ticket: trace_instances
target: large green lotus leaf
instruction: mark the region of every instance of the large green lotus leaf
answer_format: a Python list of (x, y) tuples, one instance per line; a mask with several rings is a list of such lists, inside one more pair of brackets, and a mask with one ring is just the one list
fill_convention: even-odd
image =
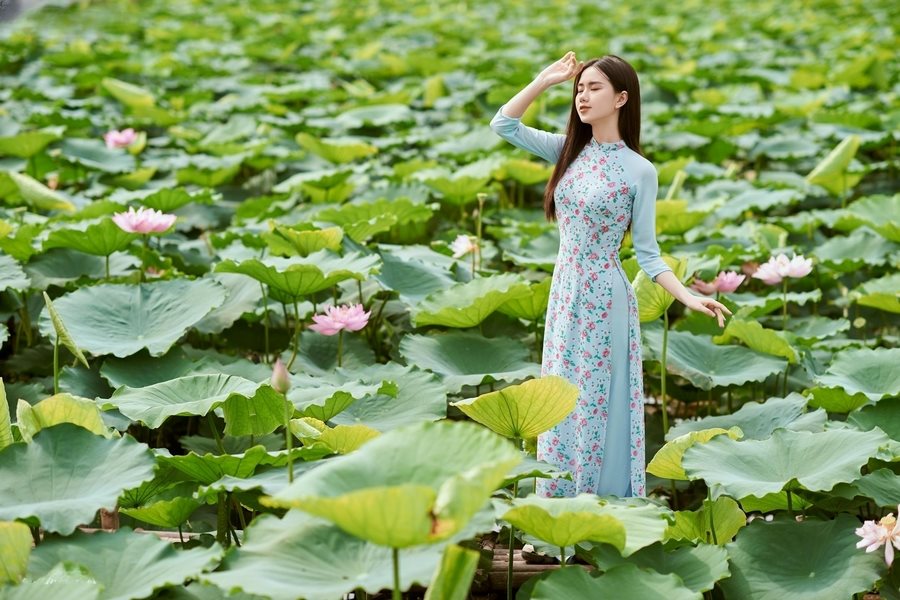
[(642, 569), (652, 570), (664, 575), (671, 573), (679, 577), (682, 581), (684, 586), (696, 592), (711, 590), (716, 582), (728, 576), (727, 551), (722, 547), (703, 544), (696, 546), (683, 546), (667, 552), (660, 543), (655, 543), (627, 557), (623, 557), (612, 547), (605, 545), (598, 545), (590, 550), (590, 559), (596, 566), (605, 571), (624, 564), (632, 564)]
[(849, 394), (841, 387), (828, 388), (826, 387), (815, 387), (807, 389), (809, 406), (822, 409), (832, 413), (847, 413), (866, 405), (870, 403), (869, 399), (864, 393)]
[(665, 440), (672, 440), (689, 432), (713, 428), (729, 429), (733, 427), (739, 428), (743, 433), (743, 439), (767, 439), (776, 428), (810, 431), (822, 431), (828, 416), (824, 410), (806, 412), (807, 398), (797, 393), (792, 393), (784, 398), (770, 398), (761, 403), (755, 402), (748, 402), (732, 414), (708, 417), (697, 420), (686, 420), (672, 427), (665, 436)]
[(532, 269), (540, 269), (547, 272), (553, 271), (559, 248), (559, 232), (554, 230), (541, 233), (532, 237), (531, 235), (523, 239), (518, 237), (513, 238), (507, 243), (502, 245), (504, 249), (502, 256), (503, 260), (508, 260), (522, 267)]
[[(624, 524), (627, 534), (624, 548), (620, 551), (623, 556), (628, 556), (640, 549), (663, 539), (670, 522), (674, 517), (671, 509), (645, 498), (633, 497), (618, 498), (614, 496), (604, 497), (601, 512), (614, 516)], [(589, 549), (592, 544), (585, 544)]]
[[(766, 295), (760, 295), (750, 292), (745, 293), (735, 292), (729, 294), (728, 298), (743, 309), (753, 309), (745, 310), (743, 316), (751, 318), (767, 315), (783, 306), (785, 299), (783, 292), (775, 290)], [(788, 292), (786, 296), (787, 303), (792, 306), (803, 306), (810, 302), (819, 302), (822, 297), (822, 290), (817, 288), (809, 291), (799, 292)]]
[(602, 503), (598, 497), (592, 494), (583, 493), (573, 498), (547, 498), (531, 495), (525, 498), (517, 498), (512, 501), (512, 508), (503, 513), (501, 518), (521, 530), (557, 547), (568, 547), (584, 541), (593, 541), (607, 543), (621, 551), (625, 549), (626, 537), (626, 526), (617, 516), (602, 510)]
[(163, 188), (155, 191), (139, 200), (141, 205), (164, 212), (170, 213), (190, 203), (209, 204), (214, 201), (214, 195), (208, 190), (192, 193), (182, 188)]
[(383, 264), (381, 271), (375, 278), (386, 289), (397, 292), (401, 301), (410, 306), (416, 305), (430, 295), (445, 289), (456, 283), (447, 270), (439, 265), (416, 259), (404, 259), (383, 248), (379, 248)]
[(816, 377), (816, 382), (824, 386), (843, 388), (849, 394), (863, 393), (872, 401), (877, 401), (886, 396), (900, 396), (900, 369), (895, 368), (900, 362), (900, 348), (880, 348), (872, 349), (864, 348), (840, 352), (826, 370), (826, 372)]
[(261, 234), (262, 239), (266, 241), (272, 254), (289, 257), (296, 256), (307, 256), (311, 253), (326, 249), (337, 253), (341, 248), (341, 241), (344, 233), (340, 227), (333, 227), (317, 230), (300, 230), (272, 223), (272, 231)]
[[(637, 298), (639, 319), (641, 323), (658, 320), (676, 299), (668, 291), (649, 277), (645, 271), (640, 270), (632, 283)], [(681, 282), (687, 273), (687, 260), (665, 256), (661, 258)]]
[(528, 285), (520, 276), (508, 273), (485, 277), (479, 277), (468, 282), (456, 284), (448, 289), (436, 292), (428, 296), (413, 309), (411, 317), (416, 327), (428, 325), (439, 325), (462, 328), (474, 327), (509, 300), (528, 296), (530, 292)]
[(110, 219), (104, 219), (98, 223), (91, 225), (84, 229), (58, 229), (51, 232), (43, 244), (44, 250), (59, 247), (72, 249), (98, 256), (108, 256), (115, 252), (125, 250), (139, 235), (124, 231)]
[(450, 392), (458, 392), (464, 385), (479, 385), (486, 382), (501, 381), (513, 381), (540, 376), (540, 365), (530, 361), (530, 349), (525, 345), (509, 338), (488, 338), (473, 332), (453, 332), (439, 335), (420, 335), (408, 334), (400, 341), (400, 353), (409, 364), (414, 364), (420, 368), (430, 370), (442, 376), (444, 384)]
[[(739, 385), (752, 381), (763, 381), (773, 374), (784, 371), (784, 361), (740, 346), (718, 346), (707, 336), (695, 335), (685, 331), (670, 331), (668, 335), (667, 360), (667, 370), (685, 378), (698, 388), (705, 390), (721, 386)], [(646, 340), (645, 347), (650, 349), (648, 359), (660, 360), (659, 350), (662, 346), (662, 328), (643, 327), (642, 332)]]
[(680, 480), (686, 480), (687, 476), (682, 466), (682, 459), (685, 451), (690, 447), (698, 443), (705, 443), (716, 436), (726, 434), (733, 439), (740, 439), (744, 435), (738, 427), (733, 427), (728, 430), (720, 428), (714, 428), (697, 431), (692, 431), (670, 440), (659, 450), (647, 465), (647, 472), (661, 478)]
[(690, 210), (688, 201), (682, 200), (658, 200), (655, 205), (658, 234), (683, 234), (703, 222), (711, 210)]
[(505, 437), (519, 439), (532, 438), (548, 430), (560, 422), (574, 410), (579, 393), (578, 387), (561, 377), (550, 375), (506, 387), (501, 390), (489, 393), (473, 398), (451, 403), (471, 418)]
[(722, 334), (713, 337), (713, 342), (717, 344), (728, 344), (733, 339), (738, 339), (752, 349), (770, 355), (786, 358), (790, 364), (796, 364), (798, 360), (797, 351), (785, 337), (783, 332), (764, 328), (758, 321), (733, 317), (728, 322)]
[(844, 272), (853, 272), (868, 265), (879, 266), (897, 262), (898, 252), (900, 248), (896, 243), (888, 241), (864, 224), (856, 229), (848, 236), (834, 236), (816, 247), (812, 253), (821, 263), (834, 270)]
[(215, 308), (193, 326), (198, 332), (212, 334), (220, 333), (234, 324), (243, 314), (253, 312), (259, 304), (263, 294), (260, 283), (239, 274), (223, 273), (213, 273), (204, 277), (214, 280), (218, 284), (226, 289), (227, 295), (223, 304)]
[(329, 421), (352, 404), (356, 399), (371, 394), (375, 394), (382, 384), (365, 384), (359, 381), (350, 381), (339, 384), (328, 382), (316, 377), (307, 376), (301, 379), (309, 385), (294, 385), (289, 392), (287, 397), (293, 404), (296, 410), (303, 416), (313, 417), (322, 421)]
[(869, 591), (881, 576), (882, 558), (876, 553), (865, 553), (854, 546), (859, 540), (854, 531), (860, 524), (856, 517), (841, 512), (835, 519), (828, 521), (808, 519), (798, 523), (792, 519), (778, 519), (770, 523), (757, 518), (731, 543), (726, 546), (729, 555), (731, 576), (720, 583), (727, 599), (781, 600), (788, 598), (799, 600), (820, 600), (824, 598), (851, 598), (855, 593)]
[(470, 591), (472, 583), (480, 558), (480, 553), (474, 550), (468, 549), (455, 544), (451, 544), (446, 546), (439, 568), (435, 572), (426, 592), (424, 600), (467, 600), (470, 596)]
[(551, 464), (544, 461), (539, 461), (527, 454), (521, 462), (509, 472), (504, 482), (503, 487), (511, 486), (515, 482), (525, 479), (536, 478), (557, 478), (561, 479), (572, 480), (572, 476), (570, 472), (559, 468)]
[(19, 264), (10, 256), (4, 254), (0, 254), (0, 293), (6, 289), (19, 290), (25, 290), (29, 288), (31, 282)]
[(42, 295), (56, 335), (57, 343), (62, 343), (75, 357), (85, 368), (89, 369), (90, 367), (85, 357), (72, 338), (67, 329), (61, 317), (55, 308), (48, 294), (44, 291)]
[(135, 158), (131, 154), (118, 149), (109, 149), (101, 140), (81, 138), (65, 138), (60, 145), (61, 157), (89, 168), (111, 173), (125, 173), (134, 171), (136, 166)]
[(704, 444), (691, 447), (684, 453), (683, 464), (685, 472), (692, 478), (703, 478), (710, 487), (714, 499), (724, 494), (740, 499), (750, 495), (759, 497), (767, 493), (778, 492), (796, 480), (799, 485), (810, 491), (828, 491), (838, 483), (854, 481), (860, 477), (860, 469), (889, 439), (882, 431), (828, 430), (816, 433), (778, 429), (766, 440), (735, 441), (725, 436), (719, 436)]
[(681, 579), (673, 573), (663, 574), (652, 570), (642, 569), (633, 564), (623, 564), (608, 570), (598, 577), (588, 574), (584, 569), (578, 568), (558, 569), (545, 578), (537, 582), (530, 597), (533, 600), (547, 600), (602, 598), (618, 598), (682, 600), (700, 600), (702, 595), (685, 587)]
[(363, 424), (347, 425), (338, 425), (334, 427), (330, 427), (320, 420), (309, 417), (295, 419), (290, 422), (291, 432), (302, 441), (305, 447), (316, 445), (323, 445), (328, 448), (330, 453), (341, 454), (346, 454), (357, 450), (367, 442), (379, 436), (380, 432)]
[(498, 175), (500, 179), (504, 179), (509, 178), (525, 185), (532, 185), (543, 182), (548, 180), (553, 170), (552, 166), (528, 160), (522, 159), (509, 158), (503, 164)]
[(374, 146), (353, 138), (318, 138), (304, 132), (296, 133), (295, 139), (300, 146), (313, 153), (335, 164), (342, 164), (351, 162), (357, 159), (376, 154), (379, 150)]
[(233, 393), (229, 395), (222, 406), (225, 422), (225, 434), (233, 436), (250, 435), (258, 436), (267, 434), (284, 425), (286, 421), (294, 412), (294, 406), (280, 393), (275, 390), (269, 385), (262, 385), (252, 394)]
[(134, 109), (141, 108), (151, 108), (155, 106), (155, 99), (153, 94), (149, 90), (121, 80), (109, 77), (106, 77), (101, 80), (101, 84), (105, 90), (118, 100), (130, 108)]
[(70, 423), (82, 427), (95, 434), (107, 437), (112, 437), (102, 418), (98, 405), (92, 400), (76, 397), (66, 393), (61, 393), (49, 397), (33, 405), (19, 399), (17, 407), (17, 423), (22, 440), (28, 443), (40, 431), (62, 423)]
[(900, 194), (889, 195), (877, 195), (867, 196), (853, 202), (847, 206), (846, 211), (856, 217), (862, 220), (887, 239), (894, 242), (900, 242), (900, 224), (896, 218), (890, 219), (885, 219), (885, 215), (900, 215)]
[(713, 528), (715, 533), (715, 540), (719, 545), (723, 545), (731, 541), (741, 528), (747, 525), (746, 515), (737, 502), (728, 496), (721, 496), (711, 503), (704, 502), (697, 511), (675, 511), (675, 524), (668, 527), (666, 531), (664, 540), (686, 540), (703, 544), (713, 544)]
[(112, 511), (121, 492), (152, 479), (155, 462), (147, 447), (128, 436), (113, 440), (100, 437), (78, 426), (65, 423), (42, 431), (29, 444), (19, 443), (9, 446), (0, 452), (0, 521), (36, 517), (45, 530), (68, 535), (78, 526), (92, 521), (101, 507)]
[(83, 567), (69, 563), (61, 563), (42, 577), (35, 580), (26, 579), (16, 586), (0, 587), (0, 600), (97, 600), (101, 591), (101, 587)]
[(539, 321), (544, 317), (548, 305), (550, 289), (552, 282), (552, 278), (546, 277), (540, 282), (529, 285), (529, 294), (508, 300), (498, 308), (499, 311), (510, 316), (531, 321)]
[(364, 368), (341, 368), (336, 372), (321, 376), (300, 375), (293, 377), (294, 387), (288, 397), (303, 415), (340, 424), (363, 424), (381, 431), (385, 431), (423, 421), (434, 421), (446, 417), (446, 389), (434, 375), (411, 366), (404, 366), (394, 362), (385, 364), (372, 364)]
[(342, 257), (327, 250), (321, 250), (304, 257), (281, 258), (277, 257), (267, 258), (265, 262), (256, 259), (246, 260), (239, 263), (229, 260), (224, 261), (216, 266), (216, 271), (221, 272), (243, 273), (293, 298), (297, 298), (329, 288), (340, 281), (351, 278), (363, 280), (378, 269), (381, 259), (376, 255), (364, 255), (358, 252), (348, 253)]
[(0, 155), (6, 155), (15, 156), (21, 158), (29, 158), (40, 152), (50, 143), (60, 138), (64, 128), (57, 128), (55, 127), (42, 130), (38, 130), (23, 132), (13, 135), (8, 135), (0, 136)]
[(218, 544), (208, 548), (198, 547), (187, 550), (176, 550), (171, 543), (160, 539), (156, 535), (136, 534), (126, 527), (111, 533), (101, 532), (93, 534), (78, 533), (65, 539), (48, 540), (36, 548), (29, 563), (28, 574), (31, 578), (39, 578), (52, 570), (58, 563), (69, 562), (85, 567), (96, 581), (103, 585), (100, 600), (128, 600), (146, 598), (155, 590), (171, 585), (181, 585), (186, 579), (194, 578), (217, 565), (221, 559), (224, 551)]
[(866, 406), (849, 414), (846, 422), (863, 431), (871, 430), (876, 426), (885, 432), (895, 441), (900, 441), (900, 398), (883, 399), (874, 405)]
[(443, 421), (436, 423), (427, 422), (393, 430), (367, 443), (356, 452), (333, 459), (295, 479), (294, 484), (275, 496), (262, 498), (263, 504), (280, 507), (296, 507), (331, 520), (347, 532), (378, 544), (399, 548), (443, 540), (460, 531), (502, 482), (507, 472), (521, 460), (519, 452), (506, 440), (474, 423)]
[[(96, 355), (109, 354), (124, 358), (146, 347), (153, 356), (164, 354), (190, 327), (225, 300), (225, 289), (211, 280), (196, 280), (174, 279), (136, 285), (107, 284), (82, 288), (58, 298), (54, 304), (77, 346)], [(50, 336), (52, 327), (49, 317), (42, 317), (40, 328), (43, 335)]]
[[(281, 520), (269, 514), (256, 518), (248, 528), (242, 547), (227, 555), (222, 569), (201, 578), (229, 591), (242, 590), (276, 600), (298, 600), (298, 590), (302, 590), (304, 600), (334, 600), (358, 587), (373, 594), (393, 586), (392, 550), (349, 535), (332, 523), (299, 510), (289, 510)], [(399, 553), (400, 589), (407, 589), (414, 584), (427, 585), (440, 562), (444, 544), (438, 543), (407, 548)], [(449, 541), (467, 539), (472, 536), (472, 529), (468, 528)]]
[(370, 106), (364, 106), (342, 111), (335, 120), (340, 125), (349, 129), (358, 128), (368, 125), (376, 127), (382, 127), (395, 123), (414, 120), (414, 113), (407, 104), (379, 104)]
[(900, 313), (900, 271), (867, 281), (850, 292), (849, 298), (861, 306), (867, 306), (894, 313)]
[(25, 523), (0, 521), (0, 584), (13, 583), (18, 583), (25, 574), (32, 546), (32, 539), (30, 530)]
[[(176, 469), (192, 481), (197, 481), (204, 485), (209, 485), (227, 476), (241, 478), (251, 477), (259, 466), (281, 466), (287, 464), (287, 452), (268, 452), (264, 446), (258, 445), (250, 448), (242, 454), (213, 455), (209, 453), (202, 456), (194, 452), (183, 455), (170, 456), (158, 455), (157, 459), (159, 463)], [(311, 455), (315, 459), (321, 458), (325, 453), (294, 447), (291, 454), (294, 459), (296, 472), (298, 460), (302, 460)]]
[(811, 315), (800, 318), (791, 318), (788, 322), (788, 327), (791, 335), (799, 342), (805, 343), (809, 344), (816, 341), (833, 337), (840, 333), (850, 329), (850, 324), (849, 320), (841, 318), (834, 318)]
[[(741, 499), (740, 503), (742, 510), (746, 513), (757, 512), (764, 513), (768, 513), (780, 510), (787, 510), (788, 506), (787, 499), (787, 491), (766, 494), (760, 497), (750, 496)], [(791, 507), (793, 511), (802, 510), (811, 506), (812, 503), (806, 500), (797, 493), (792, 493)], [(717, 499), (716, 502), (728, 498), (723, 496)]]
[(807, 182), (819, 185), (836, 195), (843, 196), (857, 183), (861, 176), (856, 173), (847, 173), (847, 168), (855, 155), (862, 141), (860, 135), (852, 134), (844, 138), (806, 177)]
[(206, 415), (209, 411), (226, 402), (231, 395), (236, 394), (252, 398), (261, 385), (240, 377), (221, 374), (202, 374), (185, 376), (140, 388), (131, 388), (124, 386), (119, 389), (105, 402), (115, 407), (124, 415), (134, 421), (140, 422), (153, 429), (159, 427), (168, 417), (178, 415)]
[(5, 174), (12, 182), (17, 189), (19, 194), (25, 203), (38, 210), (45, 211), (59, 210), (65, 212), (73, 212), (77, 209), (70, 200), (60, 193), (47, 187), (27, 174), (9, 171)]
[(437, 204), (429, 204), (417, 203), (404, 197), (393, 199), (380, 199), (370, 202), (350, 202), (338, 208), (326, 208), (316, 213), (316, 220), (329, 222), (340, 226), (348, 236), (358, 243), (363, 243), (373, 236), (383, 232), (402, 227), (411, 223), (425, 223), (431, 219)]
[[(826, 502), (830, 501), (837, 497), (850, 500), (860, 497), (873, 500), (877, 506), (894, 507), (900, 499), (898, 492), (900, 488), (900, 477), (888, 468), (880, 468), (865, 475), (851, 483), (842, 483), (837, 485), (831, 490), (827, 492)], [(813, 503), (820, 505), (821, 501), (814, 495), (809, 495)]]
[[(200, 506), (201, 502), (191, 496), (176, 496), (172, 498), (157, 500), (145, 505), (126, 508), (120, 505), (119, 512), (134, 519), (148, 523), (157, 527), (173, 528), (181, 526)], [(189, 494), (193, 493), (193, 484), (186, 484), (182, 487)]]

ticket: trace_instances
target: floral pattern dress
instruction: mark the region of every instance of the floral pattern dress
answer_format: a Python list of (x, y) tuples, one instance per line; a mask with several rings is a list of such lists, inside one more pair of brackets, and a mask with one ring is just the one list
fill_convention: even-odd
[[(654, 282), (660, 273), (671, 270), (661, 258), (655, 235), (655, 206), (658, 184), (655, 166), (621, 141), (601, 143), (592, 138), (562, 176), (554, 193), (560, 244), (550, 290), (541, 367), (541, 375), (558, 374), (578, 386), (580, 393), (574, 410), (561, 423), (538, 437), (537, 457), (573, 474), (573, 480), (537, 479), (537, 495), (572, 497), (580, 493), (646, 497), (643, 373), (640, 328), (635, 292), (620, 263), (619, 249), (628, 226), (632, 223), (632, 240), (639, 265)], [(514, 145), (556, 163), (566, 137), (526, 126), (519, 119), (506, 116), (501, 107), (490, 123), (493, 131)]]

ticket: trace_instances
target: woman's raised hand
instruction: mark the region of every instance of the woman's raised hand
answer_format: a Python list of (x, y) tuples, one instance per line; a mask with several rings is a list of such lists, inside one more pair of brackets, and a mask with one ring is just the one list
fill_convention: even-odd
[(579, 70), (584, 63), (577, 61), (574, 51), (570, 51), (560, 59), (547, 67), (538, 75), (538, 79), (548, 86), (558, 84), (568, 80), (574, 76)]

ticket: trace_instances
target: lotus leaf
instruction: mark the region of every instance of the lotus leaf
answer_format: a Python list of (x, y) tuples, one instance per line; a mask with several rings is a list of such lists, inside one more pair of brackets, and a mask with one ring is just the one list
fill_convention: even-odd
[(780, 600), (789, 597), (799, 600), (819, 600), (824, 597), (849, 598), (856, 593), (870, 590), (879, 578), (881, 558), (875, 553), (864, 553), (854, 546), (859, 539), (853, 532), (860, 525), (857, 518), (841, 512), (832, 520), (824, 521), (808, 518), (802, 522), (778, 519), (771, 523), (756, 519), (732, 542), (726, 546), (729, 556), (731, 576), (720, 583), (727, 598), (752, 598), (760, 600)]
[[(78, 347), (96, 355), (111, 354), (121, 357), (129, 356), (146, 347), (154, 357), (163, 354), (195, 323), (225, 300), (225, 290), (213, 281), (174, 279), (136, 285), (107, 284), (79, 289), (56, 299), (54, 305)], [(53, 328), (48, 316), (40, 321), (41, 332), (48, 337)]]
[(65, 423), (41, 431), (29, 444), (16, 443), (0, 451), (0, 521), (36, 517), (45, 530), (70, 535), (78, 525), (92, 522), (97, 511), (102, 508), (112, 510), (121, 492), (153, 478), (155, 463), (146, 445), (138, 443), (129, 436), (113, 440), (100, 437), (76, 425)]
[(42, 544), (33, 552), (28, 571), (28, 576), (34, 579), (44, 576), (60, 563), (69, 562), (85, 567), (94, 580), (102, 584), (100, 600), (129, 600), (148, 597), (154, 590), (173, 585), (181, 585), (186, 579), (195, 578), (203, 572), (213, 568), (218, 564), (223, 554), (223, 549), (217, 545), (207, 548), (199, 547), (186, 550), (175, 549), (172, 544), (153, 535), (138, 534), (125, 527), (113, 533), (100, 532), (93, 534), (78, 533), (66, 539), (49, 540)]
[[(360, 450), (329, 461), (323, 466), (303, 474), (288, 488), (275, 496), (262, 498), (263, 504), (281, 507), (296, 507), (331, 520), (347, 532), (375, 543), (396, 548), (402, 548), (444, 540), (461, 530), (504, 479), (506, 473), (522, 459), (517, 450), (504, 439), (472, 423), (445, 421), (437, 423), (424, 423), (395, 429), (365, 444)], [(446, 461), (447, 455), (454, 456), (454, 461)]]
[(713, 500), (724, 494), (740, 499), (751, 495), (759, 497), (767, 493), (779, 492), (795, 480), (805, 489), (812, 491), (828, 491), (840, 482), (852, 482), (860, 477), (860, 469), (890, 440), (882, 431), (828, 430), (816, 433), (776, 429), (769, 439), (736, 441), (726, 436), (719, 436), (706, 443), (687, 448), (682, 462), (685, 471), (690, 478), (702, 478), (709, 484)]
[(473, 398), (451, 403), (470, 417), (503, 436), (516, 439), (532, 438), (548, 430), (560, 422), (573, 411), (580, 392), (577, 387), (561, 377), (549, 375)]

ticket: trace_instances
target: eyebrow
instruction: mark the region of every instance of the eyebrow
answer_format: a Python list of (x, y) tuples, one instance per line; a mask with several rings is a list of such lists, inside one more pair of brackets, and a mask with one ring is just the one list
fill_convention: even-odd
[[(601, 80), (590, 80), (586, 83), (589, 85), (594, 84), (601, 84), (605, 83)], [(584, 81), (579, 81), (578, 85), (585, 85)]]

